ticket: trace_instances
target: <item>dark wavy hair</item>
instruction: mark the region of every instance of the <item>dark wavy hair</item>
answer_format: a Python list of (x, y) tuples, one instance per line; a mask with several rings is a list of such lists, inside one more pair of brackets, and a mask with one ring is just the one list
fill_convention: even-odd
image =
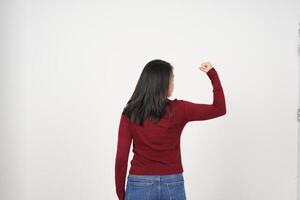
[(173, 113), (170, 104), (171, 100), (168, 98), (168, 94), (169, 84), (170, 78), (173, 72), (173, 67), (170, 63), (160, 59), (155, 59), (150, 61), (145, 65), (139, 78), (134, 91), (131, 97), (124, 108), (122, 113), (128, 116), (131, 121), (139, 125), (143, 125), (144, 120), (148, 118), (155, 123), (157, 123), (167, 110), (169, 118), (169, 120)]

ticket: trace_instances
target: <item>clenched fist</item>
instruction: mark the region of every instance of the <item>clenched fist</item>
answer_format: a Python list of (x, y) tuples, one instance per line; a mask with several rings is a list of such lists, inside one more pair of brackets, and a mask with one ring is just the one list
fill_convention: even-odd
[(213, 67), (210, 62), (204, 62), (204, 64), (203, 62), (199, 68), (200, 70), (206, 73), (212, 68), (213, 68)]

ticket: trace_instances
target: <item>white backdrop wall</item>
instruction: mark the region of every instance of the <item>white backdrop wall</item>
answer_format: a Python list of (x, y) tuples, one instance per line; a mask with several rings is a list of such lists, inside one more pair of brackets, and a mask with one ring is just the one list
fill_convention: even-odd
[[(298, 104), (299, 71), (297, 53), (297, 37), (300, 2), (295, 0), (269, 1), (265, 0), (243, 1), (174, 1), (71, 1), (63, 0), (33, 1), (2, 0), (1, 5), (1, 75), (0, 200), (83, 200), (116, 199), (114, 183), (114, 162), (116, 150), (118, 124), (121, 111), (130, 97), (144, 65), (152, 59), (159, 58), (170, 62), (175, 68), (175, 89), (172, 97), (202, 103), (212, 103), (212, 86), (205, 74), (197, 68), (203, 62), (210, 61), (218, 72), (224, 89), (227, 106), (227, 115), (216, 119), (189, 123), (184, 129), (181, 140), (181, 148), (187, 198), (191, 200), (296, 200), (297, 188), (297, 130), (296, 111)], [(129, 162), (133, 155), (131, 149)]]

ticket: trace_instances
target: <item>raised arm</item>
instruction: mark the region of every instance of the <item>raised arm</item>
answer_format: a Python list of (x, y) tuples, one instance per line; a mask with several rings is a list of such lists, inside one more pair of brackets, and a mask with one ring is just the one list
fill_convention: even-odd
[(212, 68), (206, 73), (209, 78), (211, 81), (213, 88), (213, 103), (211, 104), (196, 103), (184, 100), (181, 100), (183, 105), (183, 111), (184, 119), (186, 123), (192, 121), (208, 120), (214, 118), (221, 116), (226, 114), (226, 104), (222, 86), (217, 72), (215, 69), (216, 68)]
[(118, 138), (116, 155), (115, 160), (115, 182), (116, 192), (119, 200), (124, 200), (125, 198), (125, 189), (126, 177), (128, 161), (129, 152), (132, 140), (132, 133), (130, 127), (130, 121), (128, 117), (123, 114), (122, 113), (120, 120), (120, 122), (118, 132)]

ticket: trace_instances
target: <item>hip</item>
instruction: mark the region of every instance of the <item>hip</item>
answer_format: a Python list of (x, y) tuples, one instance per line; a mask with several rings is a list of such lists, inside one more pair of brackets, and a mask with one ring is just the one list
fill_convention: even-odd
[(177, 174), (155, 175), (142, 175), (130, 174), (127, 176), (127, 180), (125, 196), (125, 200), (138, 200), (143, 199), (147, 200), (166, 199), (171, 199), (186, 200), (186, 196), (185, 187), (184, 177), (182, 173), (175, 173)]

